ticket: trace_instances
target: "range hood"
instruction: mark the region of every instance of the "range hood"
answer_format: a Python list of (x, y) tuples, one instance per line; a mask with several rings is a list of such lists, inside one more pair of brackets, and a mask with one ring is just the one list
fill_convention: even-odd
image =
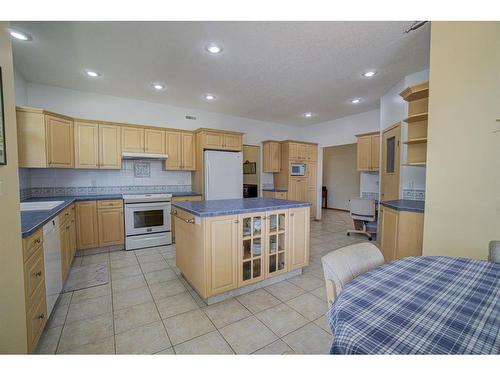
[(168, 159), (168, 154), (163, 154), (145, 153), (127, 152), (123, 152), (122, 155), (122, 159), (127, 160), (141, 160), (145, 159), (150, 160), (164, 160)]

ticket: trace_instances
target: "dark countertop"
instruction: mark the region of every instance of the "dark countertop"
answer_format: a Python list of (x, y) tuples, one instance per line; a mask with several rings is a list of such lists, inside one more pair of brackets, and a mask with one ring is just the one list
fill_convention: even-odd
[(271, 188), (267, 188), (269, 189), (263, 189), (263, 191), (272, 192), (286, 192), (289, 190), (285, 189)]
[(418, 201), (414, 200), (400, 199), (401, 200), (382, 201), (380, 205), (399, 211), (405, 211), (423, 213), (424, 211), (425, 201)]
[[(22, 237), (24, 238), (29, 236), (60, 213), (63, 210), (68, 206), (75, 202), (80, 201), (107, 200), (114, 199), (122, 199), (123, 194), (109, 194), (107, 195), (84, 195), (76, 196), (42, 197), (35, 197), (24, 200), (22, 202), (56, 201), (61, 201), (65, 202), (51, 210), (35, 211), (27, 211), (21, 212), (21, 221)], [(194, 192), (172, 192), (173, 197), (190, 196), (201, 196), (201, 194)]]
[(177, 197), (194, 196), (200, 196), (203, 194), (196, 192), (175, 192), (171, 193), (173, 197)]
[(245, 199), (238, 199), (216, 200), (205, 201), (183, 202), (178, 202), (172, 203), (172, 206), (179, 208), (200, 217), (206, 217), (230, 215), (261, 211), (268, 211), (292, 208), (305, 207), (309, 207), (312, 205), (308, 202), (304, 202), (267, 198), (247, 198)]

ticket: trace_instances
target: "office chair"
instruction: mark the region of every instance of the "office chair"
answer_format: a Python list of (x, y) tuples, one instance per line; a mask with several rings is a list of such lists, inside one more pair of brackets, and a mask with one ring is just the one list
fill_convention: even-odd
[(371, 242), (373, 233), (377, 231), (367, 231), (367, 223), (371, 223), (375, 222), (376, 218), (375, 203), (373, 199), (361, 198), (353, 198), (349, 201), (350, 211), (350, 215), (353, 220), (354, 224), (354, 230), (348, 230), (347, 234), (349, 237), (351, 233), (356, 233), (366, 235)]

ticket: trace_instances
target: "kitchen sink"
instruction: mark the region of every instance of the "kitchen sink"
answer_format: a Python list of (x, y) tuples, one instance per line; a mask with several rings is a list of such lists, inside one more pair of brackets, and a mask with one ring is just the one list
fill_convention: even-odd
[(20, 205), (21, 211), (42, 211), (51, 210), (65, 202), (63, 201), (43, 201), (41, 202), (22, 202)]

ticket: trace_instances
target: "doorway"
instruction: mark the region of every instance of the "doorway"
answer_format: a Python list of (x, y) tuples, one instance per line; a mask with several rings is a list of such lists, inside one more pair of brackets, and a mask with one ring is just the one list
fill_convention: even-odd
[(382, 152), (381, 175), (381, 179), (380, 200), (383, 201), (395, 200), (399, 199), (400, 173), (400, 146), (401, 124), (397, 123), (382, 132)]
[(326, 189), (326, 207), (334, 209), (348, 211), (349, 209), (349, 199), (360, 196), (360, 174), (357, 170), (357, 144), (346, 144), (346, 145), (323, 147), (323, 169), (322, 184)]
[(252, 145), (243, 145), (243, 197), (246, 198), (258, 197), (260, 189), (260, 146)]

